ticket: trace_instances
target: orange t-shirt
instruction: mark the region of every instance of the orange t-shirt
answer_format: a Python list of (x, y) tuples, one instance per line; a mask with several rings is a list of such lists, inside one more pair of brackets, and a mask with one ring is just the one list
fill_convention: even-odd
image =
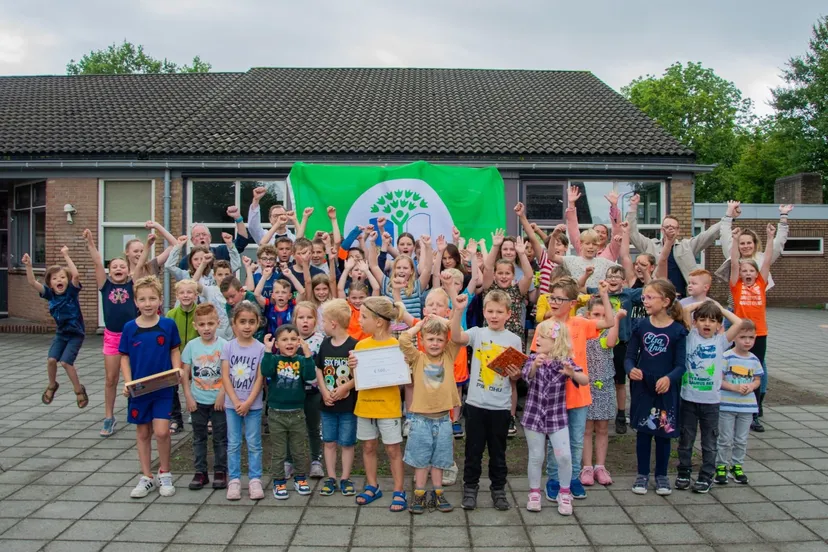
[[(469, 379), (469, 375), (467, 359), (467, 350), (465, 346), (459, 348), (454, 363), (454, 376), (456, 384), (465, 384)], [(417, 345), (420, 351), (425, 352), (423, 341), (420, 337), (421, 334), (418, 334)], [(421, 321), (420, 319), (414, 318), (413, 325), (415, 325)], [(448, 335), (448, 340), (451, 341), (451, 331)]]
[(768, 336), (768, 329), (766, 319), (766, 290), (767, 284), (760, 274), (758, 275), (757, 280), (752, 286), (745, 286), (741, 279), (734, 285), (730, 285), (734, 304), (734, 312), (736, 316), (753, 321), (756, 327), (756, 336)]
[(351, 315), (347, 332), (352, 337), (358, 341), (360, 341), (370, 336), (363, 331), (360, 324), (359, 319), (360, 310), (355, 308), (354, 306), (349, 303), (348, 304), (351, 310)]
[[(588, 376), (587, 355), (586, 348), (587, 340), (599, 337), (600, 331), (595, 320), (570, 316), (566, 322), (571, 342), (573, 359), (576, 365), (582, 368), (584, 374)], [(581, 385), (576, 387), (571, 379), (566, 380), (566, 401), (567, 409), (572, 409), (588, 406), (592, 403), (589, 385)], [(536, 351), (537, 332), (531, 346), (531, 351)]]

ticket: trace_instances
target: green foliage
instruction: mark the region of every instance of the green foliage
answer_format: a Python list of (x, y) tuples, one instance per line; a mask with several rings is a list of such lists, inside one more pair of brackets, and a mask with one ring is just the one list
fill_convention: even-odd
[(145, 53), (142, 45), (136, 46), (129, 42), (125, 41), (120, 45), (113, 44), (102, 50), (94, 50), (84, 56), (77, 62), (73, 59), (66, 65), (67, 75), (116, 74), (146, 74), (169, 73), (205, 73), (211, 71), (211, 64), (201, 60), (199, 56), (194, 57), (191, 64), (180, 66), (166, 59), (160, 60), (155, 59)]
[(419, 208), (423, 209), (428, 208), (428, 203), (417, 193), (410, 190), (398, 190), (383, 194), (371, 208), (371, 213), (384, 213), (396, 226), (397, 234), (404, 232), (404, 226), (414, 211)]

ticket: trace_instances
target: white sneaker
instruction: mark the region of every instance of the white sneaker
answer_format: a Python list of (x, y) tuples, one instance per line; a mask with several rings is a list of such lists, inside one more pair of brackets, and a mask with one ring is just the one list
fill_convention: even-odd
[(284, 462), (285, 479), (288, 480), (292, 478), (294, 473), (294, 467), (292, 463), (288, 462)]
[(173, 484), (173, 478), (172, 473), (168, 472), (163, 473), (159, 473), (158, 477), (160, 486), (159, 488), (159, 492), (161, 496), (168, 497), (175, 495), (175, 488)]
[(405, 418), (403, 423), (402, 432), (402, 436), (406, 438), (408, 437), (410, 432), (411, 424), (410, 420), (407, 418)]
[(147, 496), (152, 491), (156, 489), (157, 485), (155, 479), (151, 477), (142, 476), (139, 481), (135, 488), (130, 493), (131, 498), (143, 498)]
[(455, 484), (457, 479), (459, 469), (456, 462), (448, 469), (443, 470), (442, 485), (445, 486), (451, 486)]
[(320, 479), (324, 477), (324, 473), (322, 463), (319, 461), (312, 461), (309, 474), (311, 478), (316, 479)]

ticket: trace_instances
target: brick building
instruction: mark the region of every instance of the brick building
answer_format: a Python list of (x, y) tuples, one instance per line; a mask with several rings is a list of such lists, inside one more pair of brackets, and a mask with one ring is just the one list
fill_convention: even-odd
[[(498, 166), (504, 179), (509, 233), (519, 229), (511, 208), (519, 199), (527, 203), (528, 217), (546, 228), (562, 222), (568, 185), (578, 185), (584, 192), (577, 206), (582, 226), (608, 221), (608, 205), (603, 196), (613, 189), (623, 196), (642, 194), (638, 215), (640, 231), (655, 237), (664, 213), (673, 213), (686, 228), (691, 226), (694, 174), (712, 169), (695, 163), (694, 154), (590, 72), (424, 69), (257, 69), (241, 73), (0, 78), (0, 314), (51, 324), (45, 305), (27, 285), (19, 258), (30, 251), (38, 274), (60, 260), (59, 247), (66, 243), (81, 271), (83, 315), (90, 330), (100, 325), (93, 270), (81, 238), (83, 228), (91, 229), (106, 260), (120, 254), (129, 237), (145, 238), (144, 221), (154, 219), (180, 235), (195, 221), (207, 223), (217, 243), (221, 232), (234, 226), (224, 212), (227, 205), (238, 204), (246, 218), (253, 188), (264, 184), (269, 190), (266, 203), (293, 204), (285, 178), (296, 161), (353, 164), (397, 164), (418, 160), (468, 166)], [(68, 224), (65, 209), (72, 210), (73, 224)]]

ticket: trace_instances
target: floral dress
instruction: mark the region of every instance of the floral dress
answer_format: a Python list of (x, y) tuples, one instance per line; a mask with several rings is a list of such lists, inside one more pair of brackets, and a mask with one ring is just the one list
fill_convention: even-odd
[(587, 362), (592, 402), (588, 409), (587, 420), (612, 420), (616, 414), (616, 393), (614, 379), (615, 370), (613, 360), (613, 349), (606, 347), (606, 339), (607, 331), (605, 330), (599, 338), (587, 340)]
[(503, 289), (496, 284), (491, 284), (493, 285), (485, 291), (488, 293), (494, 290), (498, 290), (508, 294), (511, 300), (512, 304), (510, 311), (510, 317), (505, 324), (505, 329), (513, 333), (521, 339), (521, 343), (522, 351), (525, 351), (526, 345), (525, 340), (524, 329), (523, 310), (521, 307), (527, 298), (526, 294), (520, 292), (519, 286), (515, 284)]

